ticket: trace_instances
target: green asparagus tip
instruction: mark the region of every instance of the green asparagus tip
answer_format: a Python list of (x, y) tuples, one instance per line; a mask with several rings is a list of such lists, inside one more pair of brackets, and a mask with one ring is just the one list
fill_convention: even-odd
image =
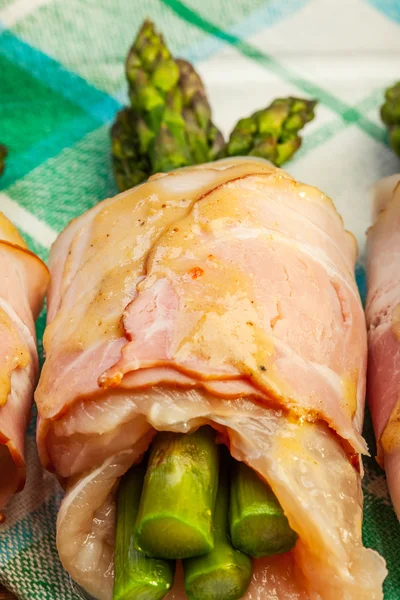
[(126, 58), (125, 71), (129, 89), (130, 106), (119, 113), (111, 130), (113, 169), (118, 188), (122, 191), (143, 182), (153, 173), (170, 171), (182, 167), (204, 163), (225, 157), (246, 155), (263, 157), (280, 167), (291, 158), (301, 145), (300, 130), (313, 119), (316, 101), (290, 97), (275, 100), (270, 106), (238, 122), (226, 144), (222, 134), (212, 121), (211, 109), (201, 78), (190, 63), (172, 56), (162, 35), (157, 31), (151, 21), (145, 20)]
[(247, 155), (263, 157), (279, 167), (291, 158), (301, 145), (301, 138), (299, 133), (304, 126), (314, 118), (315, 100), (309, 100), (290, 97), (274, 100), (270, 106), (253, 114), (249, 117), (240, 120), (234, 128), (230, 136), (226, 151), (227, 156)]
[(178, 559), (205, 554), (213, 550), (214, 542), (212, 523), (218, 479), (219, 454), (213, 430), (209, 427), (203, 427), (193, 434), (159, 433), (153, 443), (144, 483), (138, 516), (136, 523), (136, 546), (148, 556), (169, 559)]
[(381, 108), (381, 117), (388, 130), (389, 144), (396, 154), (400, 157), (400, 81), (387, 89), (385, 93), (385, 101)]
[(121, 191), (127, 189), (148, 178), (151, 174), (162, 171), (168, 171), (181, 167), (208, 162), (220, 156), (224, 146), (223, 136), (213, 123), (211, 117), (211, 110), (202, 81), (192, 65), (186, 61), (174, 59), (165, 43), (163, 36), (157, 32), (152, 22), (147, 20), (143, 24), (126, 58), (125, 71), (129, 87), (130, 107), (120, 113), (111, 131), (114, 173), (118, 187)]

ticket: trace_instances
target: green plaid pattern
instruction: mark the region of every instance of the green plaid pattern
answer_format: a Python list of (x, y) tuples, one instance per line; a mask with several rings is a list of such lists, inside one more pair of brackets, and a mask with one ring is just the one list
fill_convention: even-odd
[[(399, 78), (400, 28), (400, 3), (395, 0), (207, 0), (112, 0), (0, 0), (0, 141), (10, 148), (5, 175), (0, 181), (0, 209), (14, 221), (34, 251), (46, 260), (50, 244), (71, 219), (117, 191), (110, 170), (109, 128), (115, 114), (127, 99), (122, 60), (143, 18), (150, 17), (165, 34), (173, 53), (195, 62), (207, 85), (217, 124), (226, 134), (238, 118), (268, 104), (275, 97), (292, 94), (318, 98), (317, 118), (307, 129), (304, 144), (288, 168), (293, 176), (323, 189), (333, 198), (348, 227), (356, 236), (361, 250), (356, 279), (365, 297), (365, 231), (370, 223), (370, 188), (376, 180), (399, 170), (399, 162), (387, 146), (386, 134), (378, 117), (384, 87)], [(7, 521), (0, 531), (0, 581), (24, 599), (67, 600), (81, 597), (58, 561), (55, 545), (55, 519), (62, 493), (52, 475), (41, 471), (34, 444), (34, 419), (28, 433), (29, 472), (26, 489), (7, 508)], [(385, 600), (400, 600), (400, 530), (389, 500), (384, 474), (372, 458), (366, 458), (364, 485), (365, 501), (364, 542), (385, 556), (390, 574), (385, 583)], [(372, 427), (367, 413), (365, 432), (373, 458), (375, 452)], [(44, 328), (44, 313), (38, 321), (39, 340)]]

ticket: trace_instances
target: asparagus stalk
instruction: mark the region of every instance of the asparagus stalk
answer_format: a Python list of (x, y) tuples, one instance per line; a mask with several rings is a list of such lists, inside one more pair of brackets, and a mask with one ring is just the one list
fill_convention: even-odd
[(154, 173), (207, 162), (224, 157), (240, 155), (250, 155), (264, 157), (279, 166), (291, 158), (301, 144), (299, 132), (314, 116), (315, 101), (289, 98), (275, 100), (270, 106), (238, 122), (226, 144), (221, 133), (212, 121), (211, 110), (203, 83), (192, 65), (186, 61), (173, 58), (162, 37), (150, 22), (145, 20), (127, 57), (125, 67), (129, 88), (130, 106), (119, 113), (111, 130), (113, 167), (118, 188), (122, 191), (140, 183)]
[(134, 111), (129, 108), (125, 108), (118, 113), (111, 130), (112, 149), (114, 174), (118, 188), (122, 191), (139, 184), (150, 176), (152, 172), (149, 157), (143, 149), (145, 145), (146, 129)]
[(134, 528), (137, 515), (145, 472), (145, 465), (139, 465), (132, 468), (121, 480), (118, 490), (117, 499), (117, 513), (115, 551), (115, 578), (113, 600), (161, 600), (172, 586), (174, 575), (174, 563), (146, 557), (143, 553), (136, 549), (134, 539)]
[(229, 489), (228, 473), (229, 457), (226, 451), (221, 456), (221, 464), (219, 474), (219, 480), (214, 519), (214, 538), (215, 542), (214, 549), (208, 554), (204, 556), (188, 559), (183, 562), (185, 579), (185, 589), (189, 600), (236, 600), (243, 597), (252, 577), (252, 561), (248, 556), (233, 548), (228, 535)]
[(218, 480), (219, 453), (213, 430), (209, 427), (204, 427), (192, 434), (182, 434), (166, 432), (158, 434), (153, 444), (146, 473), (136, 525), (136, 546), (148, 556), (169, 559), (178, 559), (201, 555), (210, 552), (214, 545), (212, 524)]
[(306, 124), (314, 118), (314, 109), (317, 102), (298, 98), (289, 97), (275, 100), (270, 106), (253, 114), (249, 117), (240, 120), (234, 128), (230, 136), (226, 149), (226, 156), (247, 155), (262, 157), (280, 166), (291, 158), (301, 145), (301, 138), (298, 133)]
[(385, 101), (381, 108), (381, 117), (388, 129), (389, 135), (389, 141), (390, 145), (396, 154), (400, 157), (400, 81), (385, 91)]
[(6, 146), (5, 146), (2, 144), (0, 144), (0, 177), (3, 173), (5, 168), (5, 160), (8, 152)]
[(261, 480), (255, 472), (242, 462), (235, 461), (232, 472), (230, 507), (230, 532), (233, 545), (239, 550), (253, 557), (268, 556), (288, 551), (294, 546), (297, 538), (296, 534), (290, 527), (287, 519), (276, 497), (267, 483)]
[(207, 162), (217, 157), (224, 146), (223, 136), (211, 121), (211, 111), (202, 81), (190, 63), (172, 57), (161, 35), (155, 31), (154, 24), (147, 20), (142, 26), (126, 60), (126, 75), (128, 82), (131, 107), (118, 114), (117, 120), (111, 131), (113, 163), (117, 184), (120, 190), (127, 189), (146, 179), (150, 174), (161, 171), (166, 171), (185, 166)]

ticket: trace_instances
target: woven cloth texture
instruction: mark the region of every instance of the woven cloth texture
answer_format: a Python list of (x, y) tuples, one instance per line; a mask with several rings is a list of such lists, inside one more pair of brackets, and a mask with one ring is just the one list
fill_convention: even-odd
[[(206, 83), (216, 122), (226, 135), (238, 118), (267, 105), (272, 99), (290, 94), (318, 99), (317, 118), (307, 127), (303, 146), (286, 169), (296, 178), (319, 187), (332, 197), (348, 228), (356, 235), (360, 250), (356, 274), (361, 293), (365, 297), (365, 233), (371, 219), (371, 188), (376, 180), (400, 170), (399, 161), (388, 147), (386, 133), (378, 116), (384, 89), (400, 77), (400, 1), (394, 0), (99, 0), (0, 0), (0, 141), (10, 148), (5, 174), (0, 180), (0, 208), (19, 228), (33, 250), (46, 260), (51, 243), (71, 219), (117, 191), (111, 174), (109, 128), (117, 110), (128, 100), (122, 62), (143, 18), (150, 17), (165, 36), (174, 55), (193, 61)], [(27, 449), (29, 469), (26, 488), (6, 508), (7, 521), (0, 531), (0, 582), (23, 600), (68, 600), (80, 597), (59, 562), (55, 544), (55, 520), (62, 493), (54, 477), (40, 468), (35, 447), (34, 417), (28, 432)], [(400, 600), (400, 528), (390, 504), (384, 473), (374, 461), (375, 445), (368, 412), (364, 429), (372, 457), (364, 459), (364, 542), (385, 556), (390, 574), (385, 583), (385, 600)], [(38, 321), (39, 347), (44, 325), (44, 313)]]

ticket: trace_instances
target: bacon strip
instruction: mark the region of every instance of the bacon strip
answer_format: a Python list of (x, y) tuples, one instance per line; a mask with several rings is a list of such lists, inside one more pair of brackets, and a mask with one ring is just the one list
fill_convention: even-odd
[(102, 203), (71, 223), (56, 241), (50, 256), (52, 280), (48, 301), (49, 317), (45, 337), (46, 360), (36, 394), (40, 419), (37, 434), (41, 462), (63, 479), (68, 492), (59, 513), (57, 541), (61, 560), (77, 582), (96, 598), (108, 600), (112, 597), (114, 498), (118, 480), (149, 444), (156, 430), (190, 431), (209, 422), (229, 439), (231, 453), (261, 474), (271, 484), (300, 540), (290, 556), (260, 567), (264, 595), (248, 595), (248, 599), (270, 597), (269, 583), (275, 579), (279, 590), (291, 589), (295, 598), (315, 600), (377, 600), (382, 598), (382, 582), (386, 572), (382, 559), (361, 545), (362, 500), (359, 473), (355, 468), (358, 453), (367, 451), (360, 432), (364, 408), (367, 342), (364, 316), (353, 273), (357, 251), (354, 238), (347, 232), (330, 199), (318, 190), (294, 181), (288, 174), (259, 159), (233, 159), (152, 177), (147, 183)]
[(377, 188), (376, 201), (376, 222), (368, 232), (368, 289), (366, 309), (369, 347), (368, 376), (368, 398), (377, 441), (379, 463), (385, 468), (390, 492), (397, 515), (400, 519), (400, 278), (399, 274), (400, 260), (400, 175), (381, 181)]
[(34, 322), (41, 308), (49, 277), (48, 270), (38, 257), (31, 253), (13, 225), (0, 212), (0, 277), (1, 281), (0, 298), (0, 477), (0, 509), (2, 509), (14, 493), (22, 489), (25, 479), (24, 437), (29, 420), (34, 387), (38, 377), (38, 363)]

